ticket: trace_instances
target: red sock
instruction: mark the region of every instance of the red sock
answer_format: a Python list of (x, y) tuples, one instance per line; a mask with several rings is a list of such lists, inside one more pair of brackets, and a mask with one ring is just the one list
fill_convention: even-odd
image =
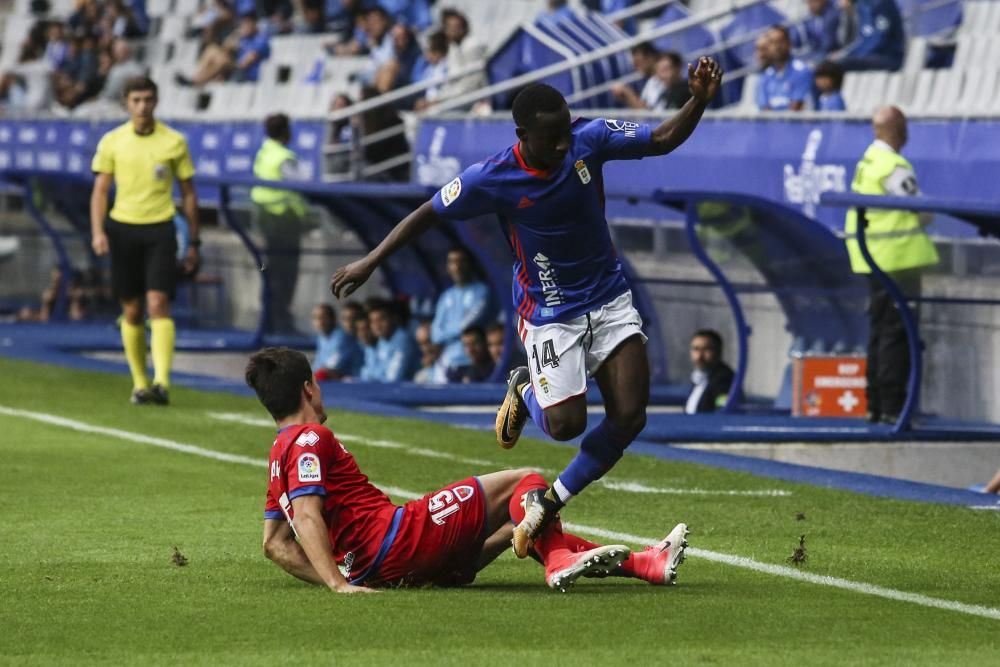
[[(570, 533), (564, 533), (564, 540), (567, 545), (573, 552), (577, 553), (590, 550), (602, 546)], [(627, 560), (623, 562), (621, 566), (612, 573), (615, 576), (637, 577), (636, 568), (637, 563), (636, 559), (642, 555), (643, 552), (631, 554)]]
[[(558, 551), (571, 549), (567, 543), (559, 519), (554, 519), (533, 542), (533, 548), (544, 563), (548, 561), (551, 554)], [(549, 485), (539, 473), (531, 473), (523, 478), (516, 487), (509, 503), (509, 511), (511, 518), (515, 523), (519, 523), (524, 517), (524, 509), (521, 503), (525, 493), (535, 489), (547, 489)]]

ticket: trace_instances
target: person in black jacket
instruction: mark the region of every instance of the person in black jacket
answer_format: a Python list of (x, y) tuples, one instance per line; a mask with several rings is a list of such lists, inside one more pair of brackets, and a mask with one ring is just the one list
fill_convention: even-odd
[(692, 388), (685, 406), (685, 413), (690, 414), (715, 412), (716, 408), (724, 405), (734, 378), (734, 371), (722, 360), (723, 342), (719, 333), (710, 329), (698, 330), (693, 336), (690, 345), (690, 358), (694, 369), (691, 376)]

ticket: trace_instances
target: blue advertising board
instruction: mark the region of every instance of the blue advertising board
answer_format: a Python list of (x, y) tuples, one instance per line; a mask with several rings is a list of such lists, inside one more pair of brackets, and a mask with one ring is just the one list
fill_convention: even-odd
[[(818, 206), (822, 193), (848, 191), (856, 163), (873, 139), (869, 121), (862, 120), (814, 120), (706, 118), (685, 144), (668, 157), (616, 163), (606, 169), (605, 180), (609, 216), (636, 214), (625, 198), (648, 198), (656, 189), (705, 190), (751, 194), (789, 205), (837, 230), (843, 226), (843, 211)], [(1000, 172), (1000, 120), (911, 120), (909, 144), (902, 151), (914, 165), (922, 191), (930, 195), (997, 202), (1000, 208), (1000, 194), (995, 185), (995, 175)], [(423, 121), (415, 145), (414, 177), (423, 185), (440, 185), (448, 182), (464, 168), (515, 142), (513, 121), (498, 119), (431, 119)], [(950, 223), (946, 218), (938, 218), (930, 231), (940, 236), (967, 236), (974, 233), (968, 225)]]

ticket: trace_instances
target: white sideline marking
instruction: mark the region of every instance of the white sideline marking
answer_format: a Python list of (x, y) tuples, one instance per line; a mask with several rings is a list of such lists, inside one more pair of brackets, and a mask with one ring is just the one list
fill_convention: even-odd
[[(693, 556), (749, 570), (800, 581), (913, 604), (987, 618), (1000, 620), (1000, 609), (957, 602), (824, 575), (817, 575), (788, 567), (760, 562), (750, 558), (688, 547), (687, 553)], [(267, 468), (268, 464), (266, 460), (231, 454), (119, 429), (97, 426), (55, 415), (0, 406), (0, 414), (28, 419), (81, 432), (94, 433), (216, 460)], [(651, 538), (572, 523), (564, 523), (567, 529), (604, 538), (640, 544), (655, 544), (660, 538)], [(388, 493), (412, 499), (423, 496), (397, 487), (386, 486), (381, 488)]]
[[(650, 486), (636, 481), (624, 480), (602, 479), (597, 482), (609, 489), (634, 493), (672, 495), (769, 497), (788, 497), (794, 495), (790, 491), (778, 489), (740, 490), (716, 490), (695, 488), (661, 487)], [(394, 449), (408, 454), (443, 460), (449, 460), (470, 465), (485, 466), (501, 469), (509, 467), (502, 463), (483, 459), (471, 458), (431, 449), (421, 448), (390, 440), (369, 439), (356, 435), (337, 432), (336, 436), (346, 443), (353, 443), (377, 448)], [(240, 413), (208, 412), (209, 417), (217, 420), (273, 428), (274, 422), (265, 418), (249, 416)], [(555, 475), (557, 471), (541, 468), (535, 468), (539, 473)]]

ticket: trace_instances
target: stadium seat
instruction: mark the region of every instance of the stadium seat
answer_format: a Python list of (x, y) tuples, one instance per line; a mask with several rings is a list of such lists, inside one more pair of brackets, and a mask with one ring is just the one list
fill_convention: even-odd
[(997, 91), (998, 72), (995, 68), (980, 66), (966, 70), (964, 85), (953, 109), (963, 114), (980, 113), (990, 110)]
[(933, 92), (924, 109), (925, 112), (934, 114), (945, 115), (955, 110), (955, 101), (960, 97), (966, 75), (965, 70), (951, 69), (937, 70)]
[(993, 40), (987, 35), (961, 35), (957, 42), (952, 68), (961, 69), (967, 69), (987, 64), (986, 58)]
[(756, 111), (757, 107), (755, 94), (759, 83), (760, 75), (757, 73), (749, 73), (744, 79), (743, 87), (741, 97), (736, 109), (741, 112), (747, 112)]
[(922, 37), (917, 37), (910, 40), (908, 43), (903, 67), (901, 69), (905, 72), (915, 72), (923, 69), (926, 62), (928, 46), (927, 39)]
[(965, 3), (963, 13), (963, 19), (958, 31), (959, 35), (967, 35), (974, 34), (995, 37), (1000, 31), (1000, 4), (991, 0), (973, 0)]
[(908, 107), (905, 111), (912, 113), (923, 113), (927, 111), (930, 105), (939, 73), (944, 73), (944, 70), (924, 70), (918, 73), (912, 99), (909, 102)]

